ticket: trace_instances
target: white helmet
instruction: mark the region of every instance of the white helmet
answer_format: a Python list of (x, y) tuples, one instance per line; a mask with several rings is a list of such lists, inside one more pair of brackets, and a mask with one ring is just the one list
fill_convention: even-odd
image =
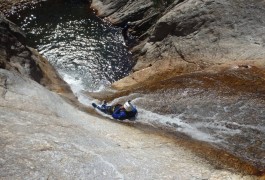
[(131, 101), (127, 101), (123, 106), (125, 109), (125, 110), (129, 112), (133, 110), (133, 105), (129, 102)]

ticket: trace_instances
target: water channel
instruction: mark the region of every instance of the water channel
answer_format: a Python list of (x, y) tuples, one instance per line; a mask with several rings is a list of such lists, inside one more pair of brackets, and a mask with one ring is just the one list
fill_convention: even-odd
[(61, 2), (56, 1), (52, 3), (46, 2), (40, 3), (23, 11), (19, 16), (9, 17), (27, 33), (28, 43), (30, 46), (35, 48), (57, 69), (60, 74), (72, 87), (74, 91), (87, 90), (97, 90), (100, 86), (105, 85), (122, 78), (128, 74), (134, 64), (131, 59), (131, 55), (126, 48), (121, 32), (121, 28), (116, 28), (96, 16), (89, 6), (86, 2), (67, 1)]
[[(50, 62), (58, 71), (65, 81), (69, 83), (76, 94), (85, 91), (96, 91), (129, 74), (134, 64), (132, 60), (131, 55), (124, 44), (123, 38), (121, 34), (121, 28), (114, 27), (95, 16), (94, 12), (90, 9), (87, 3), (78, 3), (67, 1), (63, 3), (53, 3), (51, 7), (48, 3), (39, 4), (11, 18), (17, 24), (26, 32), (29, 40), (29, 45), (37, 49), (41, 54), (47, 58)], [(210, 92), (199, 89), (180, 88), (176, 89), (169, 88), (169, 89), (160, 90), (150, 93), (143, 92), (134, 94), (114, 100), (112, 103), (125, 100), (130, 99), (136, 104), (139, 110), (138, 120), (142, 123), (150, 124), (152, 126), (161, 125), (170, 127), (195, 139), (208, 142), (219, 148), (225, 149), (229, 152), (253, 164), (261, 170), (265, 168), (265, 104), (255, 97), (247, 96), (221, 96), (213, 91)]]

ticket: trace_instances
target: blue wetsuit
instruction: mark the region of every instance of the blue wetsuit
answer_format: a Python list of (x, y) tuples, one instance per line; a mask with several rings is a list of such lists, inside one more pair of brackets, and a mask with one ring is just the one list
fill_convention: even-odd
[(97, 106), (96, 108), (103, 112), (107, 114), (112, 115), (113, 118), (116, 119), (123, 120), (127, 119), (131, 119), (135, 117), (137, 113), (137, 110), (134, 106), (131, 112), (130, 110), (129, 112), (125, 110), (122, 106), (123, 105), (118, 104), (113, 106), (108, 106), (105, 104), (101, 105), (103, 106)]
[(130, 110), (129, 112), (124, 109), (124, 108), (120, 108), (116, 110), (115, 110), (112, 115), (113, 118), (121, 120), (130, 119), (135, 117), (137, 113), (137, 112), (136, 108), (133, 108), (131, 112)]

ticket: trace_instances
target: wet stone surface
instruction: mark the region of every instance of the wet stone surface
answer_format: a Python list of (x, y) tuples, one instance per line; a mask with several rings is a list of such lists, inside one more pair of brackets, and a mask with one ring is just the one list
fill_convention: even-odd
[(0, 179), (7, 179), (117, 179), (184, 179), (243, 179), (248, 180), (257, 178), (236, 173), (233, 173), (223, 169), (216, 169), (204, 160), (196, 156), (188, 150), (175, 144), (172, 140), (158, 135), (146, 133), (126, 125), (117, 123), (104, 119), (100, 119), (79, 111), (74, 107), (70, 105), (57, 95), (52, 93), (35, 82), (19, 75), (0, 69), (0, 92), (5, 92), (3, 96), (0, 96), (0, 144), (1, 148), (0, 167)]
[(211, 72), (192, 73), (187, 75), (178, 76), (160, 82), (160, 83), (147, 84), (142, 83), (142, 87), (136, 88), (132, 91), (136, 92), (132, 94), (130, 90), (126, 92), (119, 92), (111, 96), (106, 97), (102, 93), (100, 98), (107, 98), (114, 99), (121, 96), (125, 99), (132, 99), (132, 101), (138, 108), (140, 112), (138, 118), (144, 123), (150, 124), (157, 127), (163, 126), (172, 128), (176, 133), (180, 132), (200, 141), (208, 142), (213, 145), (238, 157), (244, 161), (250, 163), (262, 172), (265, 168), (265, 146), (264, 142), (265, 136), (265, 108), (264, 104), (265, 98), (265, 83), (264, 78), (265, 70), (254, 66), (245, 67), (231, 66), (215, 73)]
[(27, 8), (26, 10), (16, 13), (8, 17), (26, 32), (28, 45), (38, 50), (57, 70), (60, 74), (70, 85), (83, 90), (97, 90), (100, 86), (105, 85), (118, 80), (128, 75), (134, 64), (131, 58), (131, 55), (124, 43), (124, 40), (121, 32), (122, 28), (114, 27), (97, 17), (89, 7), (89, 3), (85, 1), (58, 1), (54, 2), (48, 1)]
[[(142, 177), (150, 179), (254, 179), (250, 177), (232, 173), (223, 169), (218, 170), (203, 160), (168, 140), (156, 135), (149, 135), (137, 130), (105, 121), (80, 112), (38, 85), (24, 77), (15, 75), (17, 71), (23, 74), (23, 69), (17, 68), (13, 74), (1, 70), (0, 87), (1, 97), (0, 106), (1, 150), (0, 166), (1, 170), (1, 177), (15, 179), (22, 177), (26, 179), (46, 178), (63, 179), (88, 179), (134, 179)], [(138, 105), (142, 116), (139, 116), (139, 120), (152, 122), (166, 124), (197, 139), (205, 141), (225, 140), (221, 145), (228, 149), (232, 147), (239, 150), (231, 150), (238, 155), (243, 155), (244, 159), (254, 163), (261, 171), (264, 166), (264, 146), (263, 141), (264, 137), (263, 104), (253, 97), (253, 102), (248, 100), (235, 97), (219, 98), (220, 91), (209, 95), (208, 87), (214, 86), (196, 78), (191, 80), (190, 86), (194, 85), (190, 91), (186, 89), (178, 91), (160, 92), (137, 96), (134, 101)], [(10, 56), (10, 62), (16, 61), (23, 64), (28, 61), (27, 57), (28, 53), (21, 49), (18, 42), (7, 48), (12, 51), (18, 49), (16, 53), (17, 58)], [(254, 85), (250, 88), (241, 81), (226, 81), (228, 86), (235, 82), (239, 83), (240, 90), (252, 93)], [(254, 94), (255, 97), (264, 97), (263, 79), (259, 78), (257, 83), (261, 83)], [(246, 73), (246, 78), (244, 82), (252, 82), (254, 77), (250, 73)], [(258, 137), (246, 145), (249, 136), (255, 137), (258, 133)], [(206, 89), (196, 89), (196, 82)], [(177, 80), (167, 87), (169, 89), (176, 85)], [(1, 57), (9, 52), (1, 49)], [(227, 122), (226, 118), (233, 117), (232, 122)], [(148, 110), (158, 112), (160, 114), (151, 114)], [(169, 114), (170, 117), (165, 119), (165, 114)], [(246, 151), (242, 150), (244, 146), (248, 147)], [(159, 107), (163, 107), (165, 111), (161, 111)], [(171, 107), (166, 106), (171, 101)], [(0, 67), (4, 66), (0, 60)], [(57, 47), (56, 43), (51, 47)], [(250, 113), (247, 117), (244, 113)], [(241, 135), (237, 132), (245, 132)], [(228, 95), (232, 92), (226, 91)], [(163, 100), (169, 98), (168, 102)]]

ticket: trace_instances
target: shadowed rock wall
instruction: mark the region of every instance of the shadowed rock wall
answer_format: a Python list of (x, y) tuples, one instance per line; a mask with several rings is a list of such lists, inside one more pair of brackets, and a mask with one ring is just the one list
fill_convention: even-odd
[[(257, 179), (254, 177), (237, 175), (224, 170), (217, 169), (188, 151), (161, 137), (136, 130), (128, 126), (119, 125), (93, 117), (78, 111), (55, 94), (48, 91), (31, 80), (28, 77), (58, 92), (64, 91), (68, 92), (68, 88), (47, 61), (34, 50), (26, 46), (23, 34), (11, 23), (1, 16), (0, 27), (1, 37), (0, 52), (0, 102), (1, 138), (1, 177), (15, 179), (22, 178), (69, 179), (77, 178), (82, 179), (109, 179), (114, 177), (120, 179), (135, 179), (141, 177), (151, 177), (155, 179), (189, 179), (193, 178), (204, 179), (219, 179), (223, 178), (246, 179)], [(160, 62), (156, 65), (162, 69), (172, 67), (170, 61)], [(158, 43), (160, 39), (150, 38), (153, 42)], [(189, 68), (184, 61), (183, 66)]]
[[(194, 0), (174, 1), (170, 3), (167, 1), (158, 1), (165, 3), (156, 4), (157, 1), (116, 1), (92, 0), (92, 7), (97, 9), (100, 16), (105, 17), (115, 24), (123, 23), (128, 21), (132, 21), (131, 32), (139, 37), (138, 45), (131, 49), (137, 62), (134, 71), (139, 71), (127, 79), (126, 83), (122, 80), (114, 84), (114, 87), (123, 86), (117, 84), (134, 84), (142, 81), (138, 78), (144, 76), (144, 81), (153, 79), (153, 75), (164, 72), (165, 78), (182, 73), (187, 73), (205, 69), (217, 65), (232, 63), (238, 65), (250, 65), (257, 63), (263, 68), (265, 64), (265, 41), (263, 37), (265, 24), (265, 5), (264, 1), (254, 0), (249, 1), (245, 0), (240, 1), (228, 0), (223, 1), (209, 0), (200, 1)], [(145, 30), (139, 28), (143, 22), (145, 25)], [(171, 76), (167, 72), (172, 74)]]
[(16, 25), (9, 21), (2, 15), (0, 15), (0, 68), (9, 70), (13, 72), (18, 72), (21, 76), (25, 76), (30, 78), (41, 84), (49, 89), (58, 93), (67, 94), (73, 99), (74, 99), (70, 88), (60, 77), (56, 71), (45, 58), (40, 55), (37, 51), (31, 48), (26, 45), (26, 38), (24, 34)]

